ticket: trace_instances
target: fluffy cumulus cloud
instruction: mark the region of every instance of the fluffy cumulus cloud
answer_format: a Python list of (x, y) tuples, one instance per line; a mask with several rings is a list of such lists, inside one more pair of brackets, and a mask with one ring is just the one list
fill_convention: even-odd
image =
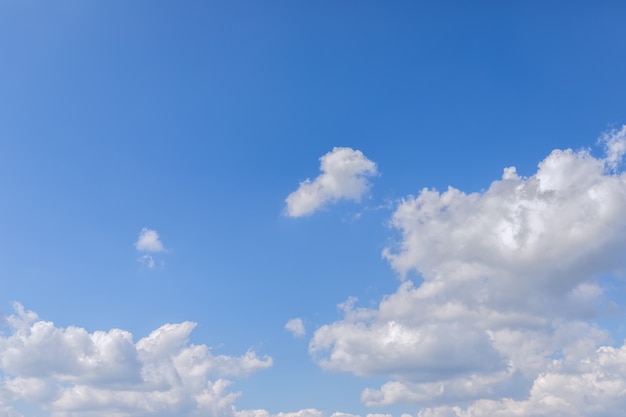
[(287, 321), (288, 322), (284, 325), (285, 329), (292, 333), (293, 337), (304, 337), (306, 333), (305, 328), (303, 322), (301, 318), (295, 318)]
[(483, 192), (468, 194), (451, 187), (443, 192), (427, 189), (400, 202), (390, 222), (400, 235), (397, 244), (386, 249), (383, 255), (404, 280), (396, 292), (384, 298), (376, 308), (360, 308), (352, 299), (342, 305), (343, 319), (319, 328), (310, 340), (309, 351), (322, 367), (362, 375), (388, 376), (390, 381), (377, 388), (364, 389), (361, 401), (370, 406), (407, 403), (419, 405), (421, 417), (528, 416), (614, 416), (626, 409), (626, 346), (615, 345), (608, 332), (594, 324), (594, 320), (617, 309), (603, 287), (608, 279), (615, 286), (626, 264), (626, 174), (618, 171), (626, 150), (626, 127), (603, 135), (604, 157), (594, 157), (589, 150), (555, 150), (539, 164), (536, 174), (523, 178), (511, 166)]
[(49, 322), (40, 320), (37, 315), (17, 304), (13, 315), (8, 316), (6, 325), (7, 333), (0, 333), (0, 417), (15, 417), (21, 415), (11, 408), (14, 404), (27, 404), (41, 408), (52, 417), (127, 416), (233, 416), (236, 411), (233, 404), (239, 393), (228, 390), (232, 379), (271, 367), (271, 357), (258, 357), (252, 350), (240, 356), (213, 355), (207, 346), (190, 344), (188, 338), (194, 327), (194, 323), (165, 324), (147, 336), (135, 342), (129, 332), (117, 329), (90, 333), (79, 327), (60, 328)]
[(536, 376), (527, 399), (519, 400), (508, 398), (497, 400), (479, 400), (464, 409), (457, 406), (440, 406), (420, 411), (417, 417), (505, 417), (514, 416), (615, 417), (623, 416), (626, 405), (626, 345), (618, 348), (602, 346), (581, 361), (555, 360), (547, 366), (546, 372)]
[(299, 188), (288, 196), (286, 200), (287, 205), (286, 212), (290, 217), (298, 217), (310, 215), (328, 203), (344, 199), (358, 202), (368, 191), (370, 187), (369, 178), (378, 174), (376, 164), (364, 156), (361, 151), (336, 146), (333, 150), (320, 158), (320, 169), (322, 173), (313, 180), (308, 179), (300, 183)]

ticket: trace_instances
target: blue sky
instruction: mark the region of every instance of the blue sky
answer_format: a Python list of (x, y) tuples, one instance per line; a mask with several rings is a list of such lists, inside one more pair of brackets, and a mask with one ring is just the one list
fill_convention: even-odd
[[(0, 340), (0, 416), (166, 416), (307, 417), (382, 414), (440, 417), (524, 414), (618, 416), (626, 399), (601, 384), (625, 385), (623, 254), (626, 247), (626, 180), (621, 163), (625, 144), (626, 7), (619, 2), (479, 2), (470, 7), (462, 2), (276, 1), (266, 2), (58, 1), (0, 1), (0, 310), (4, 316)], [(593, 363), (606, 372), (604, 381), (580, 363)], [(194, 372), (181, 364), (191, 356), (197, 361)], [(304, 336), (297, 325), (284, 328), (290, 319), (301, 319)], [(591, 396), (587, 404), (575, 403), (583, 391)]]

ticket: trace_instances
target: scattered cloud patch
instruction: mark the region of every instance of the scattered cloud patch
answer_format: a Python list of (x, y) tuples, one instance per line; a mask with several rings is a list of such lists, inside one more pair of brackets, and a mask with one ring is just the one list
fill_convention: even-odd
[(606, 153), (605, 164), (611, 169), (616, 169), (621, 162), (626, 151), (626, 124), (620, 130), (614, 129), (606, 133), (601, 136), (599, 142), (605, 146)]
[(238, 411), (235, 417), (325, 417), (325, 413), (319, 410), (312, 408), (291, 412), (280, 412), (276, 414), (272, 414), (267, 411), (263, 409), (249, 410)]
[(329, 203), (341, 200), (350, 200), (358, 202), (368, 191), (371, 185), (369, 179), (378, 174), (377, 167), (375, 163), (365, 157), (361, 151), (349, 148), (335, 147), (333, 150), (320, 158), (320, 169), (322, 173), (313, 180), (308, 179), (300, 183), (299, 188), (288, 196), (286, 200), (287, 205), (286, 210), (287, 215), (291, 217), (300, 217), (310, 215)]
[[(237, 411), (236, 416), (234, 417), (327, 417), (327, 413), (321, 411), (314, 408), (309, 408), (293, 412), (280, 412), (276, 414), (272, 414), (266, 410), (262, 409)], [(360, 417), (359, 415), (351, 414), (340, 412), (336, 412), (329, 416), (332, 417)]]
[(139, 263), (144, 267), (150, 269), (155, 269), (158, 265), (163, 266), (163, 260), (158, 261), (155, 257), (157, 253), (167, 252), (167, 251), (162, 243), (156, 230), (143, 227), (135, 244), (136, 249), (144, 254), (138, 258)]
[(0, 404), (0, 417), (24, 417), (23, 414), (17, 412), (13, 409), (10, 407), (5, 407)]
[(161, 252), (166, 251), (162, 243), (156, 230), (151, 229), (143, 227), (140, 233), (138, 239), (135, 243), (135, 246), (138, 251), (149, 252)]
[(139, 262), (144, 266), (150, 269), (156, 268), (155, 267), (155, 261), (152, 255), (145, 254), (147, 255), (144, 255), (139, 258)]
[[(468, 194), (451, 187), (442, 193), (428, 188), (399, 202), (390, 224), (400, 232), (400, 239), (382, 253), (403, 280), (396, 292), (387, 296), (374, 308), (358, 307), (354, 298), (340, 305), (344, 317), (316, 330), (309, 344), (309, 352), (321, 367), (362, 376), (386, 376), (389, 380), (380, 387), (364, 389), (361, 399), (368, 407), (404, 403), (421, 405), (420, 417), (467, 417), (524, 415), (547, 416), (617, 416), (626, 405), (626, 345), (613, 346), (607, 331), (592, 323), (612, 308), (599, 278), (615, 276), (626, 268), (626, 174), (617, 171), (626, 152), (626, 128), (604, 134), (605, 156), (593, 157), (589, 151), (555, 150), (539, 164), (536, 174), (521, 178), (511, 166), (483, 192)], [(408, 279), (410, 271), (418, 274), (415, 282)]]
[(191, 322), (164, 325), (135, 342), (131, 333), (118, 329), (89, 333), (83, 328), (71, 326), (66, 328), (57, 327), (51, 322), (39, 320), (36, 314), (16, 304), (14, 314), (8, 317), (8, 332), (0, 334), (0, 370), (4, 377), (0, 381), (0, 416), (12, 417), (20, 415), (8, 407), (23, 403), (40, 408), (54, 417), (95, 416), (109, 415), (118, 417), (143, 416), (233, 416), (235, 412), (233, 403), (240, 394), (229, 390), (231, 379), (244, 376), (272, 366), (272, 357), (258, 357), (255, 352), (249, 351), (240, 356), (213, 355), (208, 346), (190, 344), (188, 338), (196, 324)]
[(304, 325), (302, 319), (298, 318), (293, 318), (288, 321), (285, 325), (285, 329), (291, 332), (293, 336), (297, 338), (302, 337), (304, 337), (306, 333)]

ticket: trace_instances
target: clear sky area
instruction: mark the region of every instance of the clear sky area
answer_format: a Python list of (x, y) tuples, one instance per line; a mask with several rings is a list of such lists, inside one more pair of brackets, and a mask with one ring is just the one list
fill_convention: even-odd
[(626, 408), (626, 172), (626, 3), (619, 1), (323, 1), (0, 0), (0, 417), (619, 417)]

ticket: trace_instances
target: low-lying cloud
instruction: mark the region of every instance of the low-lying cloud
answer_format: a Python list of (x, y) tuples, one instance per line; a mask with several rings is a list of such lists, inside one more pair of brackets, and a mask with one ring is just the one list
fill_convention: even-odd
[(190, 344), (188, 338), (196, 324), (191, 322), (163, 325), (135, 343), (131, 333), (118, 329), (89, 333), (83, 328), (72, 326), (65, 328), (57, 327), (51, 322), (39, 320), (36, 314), (16, 304), (14, 314), (8, 317), (8, 335), (0, 334), (0, 369), (4, 375), (0, 382), (0, 411), (0, 416), (20, 415), (9, 407), (13, 403), (28, 403), (41, 408), (54, 417), (125, 416), (232, 416), (235, 411), (233, 403), (240, 393), (230, 391), (231, 379), (241, 377), (271, 367), (274, 360), (268, 356), (260, 357), (251, 350), (240, 356), (213, 355), (208, 346)]

